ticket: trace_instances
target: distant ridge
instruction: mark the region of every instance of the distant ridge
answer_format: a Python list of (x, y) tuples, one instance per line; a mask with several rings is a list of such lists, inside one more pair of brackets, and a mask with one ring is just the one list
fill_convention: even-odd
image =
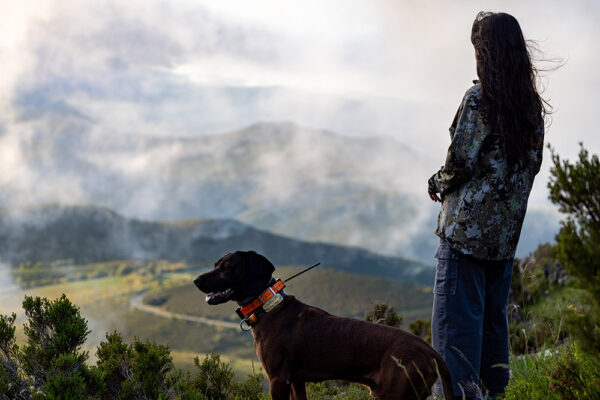
[(277, 265), (306, 265), (320, 261), (324, 267), (355, 273), (394, 278), (430, 286), (433, 278), (433, 269), (421, 263), (403, 258), (384, 256), (359, 248), (301, 241), (259, 230), (231, 219), (208, 219), (173, 222), (150, 222), (127, 218), (109, 209), (91, 206), (71, 206), (49, 205), (40, 207), (21, 209), (0, 208), (0, 260), (14, 264), (29, 261), (50, 261), (71, 259), (76, 263), (84, 263), (126, 259), (139, 259), (148, 260), (163, 259), (175, 261), (185, 260), (189, 263), (210, 266), (224, 254), (237, 250), (254, 250), (266, 256)]
[[(10, 179), (3, 181), (0, 193), (0, 206), (57, 204), (90, 204), (108, 208), (124, 215), (149, 221), (186, 220), (193, 218), (229, 218), (276, 234), (308, 241), (360, 247), (376, 253), (418, 259), (427, 264), (432, 264), (439, 239), (434, 234), (439, 206), (428, 201), (423, 184), (438, 164), (422, 153), (389, 137), (348, 137), (328, 130), (313, 128), (290, 122), (260, 122), (238, 129), (211, 135), (183, 136), (177, 130), (160, 137), (148, 135), (115, 135), (92, 128), (93, 122), (83, 122), (78, 118), (55, 131), (46, 132), (47, 126), (57, 125), (43, 119), (39, 132), (28, 139), (24, 134), (19, 144), (21, 153), (27, 155), (19, 168), (7, 172)], [(557, 213), (535, 210), (530, 205), (521, 237), (520, 254), (526, 249), (532, 250), (541, 242), (552, 240), (558, 226)]]

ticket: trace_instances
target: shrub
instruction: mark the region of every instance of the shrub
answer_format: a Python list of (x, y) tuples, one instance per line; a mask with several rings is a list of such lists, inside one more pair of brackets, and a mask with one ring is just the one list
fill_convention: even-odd
[(85, 364), (81, 364), (81, 359), (74, 354), (69, 353), (59, 354), (57, 358), (53, 360), (50, 368), (46, 373), (46, 381), (42, 389), (44, 395), (37, 396), (41, 398), (61, 400), (82, 399), (87, 391), (85, 375), (86, 375), (86, 368)]
[(114, 332), (106, 335), (106, 340), (99, 344), (97, 354), (97, 372), (104, 385), (102, 393), (102, 399), (136, 399), (140, 398), (165, 399), (205, 399), (202, 395), (196, 390), (190, 382), (189, 375), (185, 375), (180, 371), (175, 371), (168, 346), (154, 343), (148, 340), (142, 342), (138, 337), (130, 344), (124, 344), (120, 333)]
[(53, 362), (62, 354), (71, 354), (75, 356), (79, 364), (84, 364), (88, 357), (88, 353), (79, 351), (90, 332), (87, 328), (87, 322), (80, 316), (79, 309), (70, 302), (64, 294), (60, 298), (53, 301), (43, 298), (26, 296), (23, 305), (28, 321), (23, 328), (27, 338), (27, 343), (23, 349), (25, 370), (34, 376), (35, 380), (44, 380), (46, 372), (50, 370)]
[(568, 314), (569, 330), (581, 343), (588, 352), (600, 353), (600, 201), (600, 161), (597, 155), (591, 155), (581, 146), (578, 160), (573, 164), (566, 160), (562, 160), (551, 148), (553, 164), (549, 184), (551, 201), (559, 206), (559, 211), (567, 215), (557, 239), (556, 251), (558, 259), (562, 262), (569, 273), (578, 278), (579, 285), (591, 294), (588, 304), (583, 305), (584, 312), (575, 311)]
[(87, 328), (87, 321), (80, 316), (79, 308), (72, 304), (64, 294), (59, 298), (50, 302), (47, 298), (25, 296), (23, 305), (28, 321), (24, 326), (24, 331), (28, 342), (23, 346), (20, 358), (24, 371), (28, 376), (37, 392), (45, 393), (47, 398), (80, 398), (90, 390), (96, 388), (97, 382), (92, 372), (86, 364), (88, 353), (81, 351), (81, 347), (90, 332)]
[(515, 259), (509, 302), (509, 322), (511, 351), (515, 354), (524, 354), (537, 351), (544, 346), (555, 346), (561, 343), (567, 336), (564, 326), (564, 314), (570, 301), (564, 298), (571, 295), (571, 299), (582, 297), (571, 288), (565, 287), (568, 278), (560, 262), (556, 261), (553, 247), (547, 243), (541, 245), (529, 256), (522, 260)]
[(31, 382), (29, 377), (24, 374), (18, 347), (15, 340), (15, 330), (14, 323), (17, 315), (13, 313), (11, 316), (0, 315), (0, 399), (4, 400), (15, 399), (19, 400), (31, 398)]
[(412, 333), (420, 337), (425, 340), (428, 344), (432, 345), (431, 324), (431, 320), (425, 320), (419, 319), (409, 324), (409, 328)]
[(233, 387), (234, 399), (253, 400), (262, 400), (267, 398), (265, 395), (265, 375), (262, 373), (254, 370), (254, 363), (253, 366), (253, 372), (249, 374), (244, 382), (240, 383), (234, 383)]
[(105, 394), (104, 398), (116, 397), (120, 390), (122, 382), (126, 379), (123, 374), (123, 367), (129, 362), (126, 360), (127, 354), (127, 345), (123, 343), (121, 335), (115, 331), (110, 334), (106, 333), (106, 341), (100, 343), (97, 350), (97, 368), (102, 380), (105, 384)]
[(137, 338), (127, 345), (118, 332), (106, 333), (106, 340), (100, 343), (97, 350), (97, 365), (89, 367), (86, 363), (89, 354), (81, 351), (81, 347), (90, 332), (87, 328), (87, 321), (80, 316), (79, 309), (63, 295), (58, 299), (51, 301), (45, 298), (25, 296), (23, 304), (28, 321), (25, 325), (26, 343), (21, 350), (15, 340), (15, 314), (8, 316), (0, 315), (0, 400), (50, 399), (91, 399), (228, 400), (266, 400), (264, 393), (264, 375), (259, 372), (252, 372), (243, 383), (233, 382), (233, 371), (230, 364), (222, 362), (218, 354), (210, 354), (201, 361), (196, 357), (195, 362), (199, 372), (194, 376), (175, 369), (168, 346)]
[(227, 400), (231, 393), (232, 380), (234, 375), (232, 367), (227, 363), (221, 362), (219, 354), (210, 353), (201, 362), (198, 357), (194, 357), (194, 364), (199, 370), (193, 381), (193, 385), (208, 397), (212, 400)]
[(389, 326), (396, 327), (401, 327), (403, 320), (403, 316), (399, 314), (394, 310), (394, 306), (390, 306), (386, 303), (374, 303), (372, 311), (366, 313), (365, 318), (366, 321), (373, 322)]

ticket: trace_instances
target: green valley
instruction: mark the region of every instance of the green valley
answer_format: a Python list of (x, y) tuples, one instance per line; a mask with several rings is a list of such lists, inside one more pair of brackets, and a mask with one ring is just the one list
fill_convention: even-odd
[[(85, 346), (91, 352), (104, 337), (105, 333), (117, 330), (128, 340), (138, 337), (169, 344), (176, 364), (179, 368), (193, 368), (193, 357), (213, 352), (222, 353), (224, 360), (231, 362), (238, 376), (244, 376), (259, 366), (255, 354), (251, 335), (236, 328), (216, 326), (173, 317), (175, 313), (237, 323), (238, 319), (234, 312), (237, 304), (229, 303), (218, 306), (207, 306), (202, 295), (191, 282), (202, 269), (184, 264), (165, 261), (115, 261), (82, 265), (38, 264), (13, 269), (11, 275), (17, 283), (27, 282), (27, 289), (14, 286), (0, 292), (0, 314), (8, 314), (19, 309), (25, 294), (53, 298), (65, 293), (69, 299), (80, 306), (82, 314), (88, 321), (92, 334)], [(303, 301), (323, 308), (333, 313), (362, 319), (375, 302), (389, 302), (409, 321), (418, 318), (428, 318), (431, 307), (431, 291), (429, 287), (418, 286), (394, 279), (353, 274), (335, 270), (318, 268), (291, 281), (286, 291)], [(132, 300), (143, 294), (142, 303), (166, 312), (158, 315), (136, 307)], [(286, 278), (298, 271), (300, 267), (277, 267), (276, 277)], [(55, 268), (54, 282), (49, 281), (45, 270)], [(23, 339), (23, 333), (19, 331), (17, 336)]]

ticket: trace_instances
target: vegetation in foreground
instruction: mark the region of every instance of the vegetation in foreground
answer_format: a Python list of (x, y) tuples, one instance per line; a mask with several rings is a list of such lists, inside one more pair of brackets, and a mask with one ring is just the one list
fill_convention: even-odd
[(179, 399), (248, 400), (264, 398), (264, 377), (259, 371), (249, 375), (245, 381), (240, 383), (233, 380), (234, 373), (230, 365), (221, 361), (219, 354), (210, 354), (203, 359), (195, 358), (196, 374), (175, 370), (168, 346), (136, 338), (132, 343), (125, 343), (118, 332), (109, 333), (96, 350), (97, 361), (95, 365), (88, 365), (89, 354), (81, 349), (89, 333), (87, 322), (80, 314), (79, 309), (64, 295), (52, 301), (44, 298), (26, 296), (23, 305), (28, 320), (24, 328), (27, 341), (23, 346), (16, 345), (15, 332), (15, 314), (8, 316), (0, 315), (0, 400), (27, 399)]
[(548, 348), (537, 354), (523, 355), (512, 360), (511, 365), (512, 378), (506, 393), (506, 400), (569, 400), (600, 399), (600, 362), (597, 358), (585, 353), (577, 342), (573, 342), (556, 347)]
[[(572, 164), (553, 154), (554, 165), (550, 182), (551, 198), (567, 216), (555, 245), (542, 245), (528, 258), (516, 263), (511, 300), (511, 349), (513, 354), (509, 368), (512, 376), (506, 395), (507, 399), (571, 400), (600, 398), (600, 312), (600, 202), (600, 163), (597, 156), (591, 156), (582, 148), (578, 162)], [(265, 399), (265, 378), (260, 372), (252, 372), (244, 382), (234, 382), (231, 366), (221, 361), (219, 354), (210, 354), (202, 360), (196, 357), (194, 374), (174, 369), (169, 347), (137, 338), (126, 344), (118, 332), (109, 333), (98, 347), (96, 365), (88, 365), (88, 353), (80, 349), (90, 331), (78, 308), (64, 296), (53, 301), (38, 297), (26, 297), (23, 305), (28, 321), (24, 330), (28, 343), (18, 347), (15, 338), (15, 315), (0, 317), (0, 399), (111, 399), (115, 398), (128, 399)], [(336, 382), (309, 384), (308, 391), (310, 400), (338, 399), (361, 400), (369, 398), (367, 389), (359, 385)], [(403, 318), (386, 304), (377, 304), (366, 319), (399, 327)], [(409, 327), (425, 338), (428, 334), (426, 321), (417, 321)]]
[[(220, 355), (211, 353), (202, 358), (194, 357), (194, 372), (178, 370), (174, 367), (169, 346), (137, 338), (127, 344), (118, 332), (108, 333), (96, 350), (96, 365), (90, 365), (89, 354), (80, 348), (90, 332), (85, 319), (80, 314), (79, 309), (64, 295), (54, 300), (26, 296), (23, 305), (27, 319), (24, 330), (28, 341), (19, 347), (15, 339), (15, 315), (8, 316), (0, 315), (0, 399), (163, 399), (236, 400), (268, 399), (266, 378), (260, 369), (252, 372), (241, 382), (235, 381), (232, 366), (221, 360)], [(512, 357), (510, 366), (512, 378), (506, 394), (506, 399), (591, 399), (600, 397), (600, 360), (583, 351), (579, 343), (567, 341), (556, 346), (544, 348), (537, 354), (526, 354)], [(366, 400), (371, 398), (368, 389), (361, 385), (338, 381), (308, 384), (309, 400), (343, 399), (348, 400)], [(373, 310), (366, 315), (367, 320), (392, 326), (401, 326), (403, 317), (384, 303), (374, 305)], [(419, 333), (418, 329), (427, 322), (421, 321), (411, 326), (413, 333)], [(426, 329), (421, 335), (431, 335)]]

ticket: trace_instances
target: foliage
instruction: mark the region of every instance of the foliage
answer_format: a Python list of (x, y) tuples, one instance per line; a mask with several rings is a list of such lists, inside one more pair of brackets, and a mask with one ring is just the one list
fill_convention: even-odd
[(569, 330), (581, 343), (587, 351), (600, 352), (600, 161), (597, 155), (592, 155), (581, 145), (578, 160), (574, 163), (562, 159), (552, 150), (552, 161), (551, 176), (548, 184), (551, 199), (567, 217), (562, 223), (556, 246), (557, 257), (564, 265), (569, 274), (577, 278), (580, 286), (591, 294), (588, 304), (577, 307), (567, 315)]
[[(403, 315), (395, 311), (395, 307), (386, 303), (375, 303), (373, 306), (372, 311), (367, 312), (364, 320), (398, 328), (403, 324)], [(424, 339), (427, 343), (431, 344), (431, 320), (417, 319), (409, 324), (409, 328), (412, 333)]]
[(195, 365), (199, 371), (193, 382), (194, 386), (202, 391), (208, 398), (216, 400), (226, 400), (230, 397), (231, 391), (231, 384), (234, 374), (231, 366), (220, 361), (220, 355), (212, 353), (205, 357), (201, 362), (197, 356), (194, 360)]
[(41, 398), (62, 400), (65, 399), (81, 399), (91, 387), (88, 387), (87, 382), (90, 377), (89, 370), (86, 365), (82, 363), (80, 357), (72, 353), (64, 353), (59, 355), (52, 361), (51, 366), (46, 372), (45, 377), (45, 383), (37, 397)]
[(118, 395), (121, 399), (136, 399), (140, 393), (150, 398), (169, 397), (173, 384), (168, 378), (170, 372), (174, 370), (168, 346), (157, 344), (148, 340), (142, 341), (136, 337), (129, 345), (123, 343), (121, 335), (116, 332), (106, 335), (106, 341), (99, 344), (97, 354), (98, 359), (97, 366), (98, 371), (105, 385), (104, 398), (114, 398)]
[(246, 380), (241, 383), (233, 383), (233, 390), (235, 399), (257, 400), (261, 400), (267, 398), (264, 394), (265, 388), (265, 376), (263, 373), (255, 371), (253, 366), (253, 372), (247, 376)]
[(421, 337), (424, 340), (429, 344), (432, 345), (431, 323), (431, 319), (427, 320), (418, 319), (410, 323), (409, 326), (410, 331), (417, 336)]
[(403, 316), (395, 311), (394, 306), (390, 306), (386, 303), (374, 303), (372, 311), (366, 313), (365, 318), (366, 321), (372, 322), (398, 328), (402, 325)]
[(106, 341), (101, 343), (98, 349), (98, 371), (105, 385), (105, 390), (102, 398), (109, 399), (117, 398), (126, 399), (136, 399), (143, 395), (147, 398), (217, 400), (232, 400), (236, 399), (253, 400), (263, 399), (264, 393), (263, 385), (264, 377), (261, 373), (254, 373), (248, 376), (244, 383), (233, 382), (233, 371), (230, 364), (222, 362), (218, 354), (209, 354), (201, 361), (196, 357), (194, 361), (198, 371), (194, 377), (174, 369), (168, 346), (161, 345), (148, 341), (143, 342), (137, 338), (130, 344), (123, 343), (121, 335), (116, 332), (106, 335)]
[(81, 351), (81, 346), (90, 332), (87, 328), (87, 321), (80, 316), (79, 308), (72, 304), (66, 296), (51, 301), (45, 298), (26, 296), (23, 305), (28, 322), (23, 326), (28, 342), (21, 348), (15, 343), (15, 314), (8, 316), (0, 315), (0, 400), (17, 399), (132, 399), (235, 400), (264, 400), (263, 373), (253, 372), (244, 382), (238, 383), (233, 380), (233, 371), (230, 364), (222, 362), (218, 354), (210, 354), (204, 360), (194, 359), (198, 370), (195, 376), (175, 369), (168, 346), (136, 338), (129, 344), (124, 342), (120, 333), (114, 332), (106, 335), (106, 340), (100, 343), (97, 350), (97, 363), (94, 367), (87, 364), (88, 354)]
[(23, 349), (25, 370), (34, 376), (35, 380), (44, 380), (46, 371), (49, 371), (54, 361), (64, 354), (73, 354), (77, 359), (77, 363), (84, 364), (88, 357), (87, 353), (79, 351), (90, 332), (87, 328), (87, 322), (80, 315), (79, 308), (73, 305), (64, 294), (60, 298), (53, 301), (38, 297), (25, 296), (23, 307), (29, 322), (25, 324), (24, 331), (28, 339)]
[(35, 391), (45, 393), (45, 398), (52, 399), (65, 398), (63, 399), (79, 398), (96, 386), (95, 380), (89, 368), (85, 363), (88, 357), (87, 352), (82, 352), (81, 348), (89, 333), (86, 320), (80, 316), (79, 308), (72, 304), (64, 294), (60, 298), (50, 301), (45, 298), (25, 296), (23, 307), (28, 320), (24, 327), (27, 343), (23, 346), (20, 358), (24, 371), (32, 382)]
[[(568, 277), (561, 263), (555, 259), (554, 250), (550, 244), (546, 243), (540, 245), (530, 256), (522, 260), (515, 259), (509, 302), (509, 328), (511, 351), (516, 354), (526, 354), (531, 351), (537, 351), (544, 346), (556, 346), (566, 338), (567, 334), (564, 328), (564, 314), (573, 300), (581, 296), (575, 289), (566, 288)], [(569, 294), (570, 299), (565, 298)]]
[(307, 396), (309, 400), (328, 400), (332, 399), (347, 400), (366, 400), (373, 399), (370, 395), (369, 389), (365, 386), (353, 383), (350, 383), (342, 381), (325, 381), (327, 382), (315, 383), (309, 383), (307, 386)]
[(510, 303), (518, 306), (521, 308), (525, 308), (536, 303), (554, 289), (563, 287), (567, 284), (568, 277), (561, 263), (556, 259), (553, 246), (549, 243), (545, 243), (539, 245), (531, 255), (522, 260), (515, 260), (513, 275), (513, 280), (511, 284)]
[(547, 349), (538, 355), (527, 355), (514, 359), (511, 363), (512, 378), (506, 391), (506, 400), (519, 400), (523, 399), (540, 400), (571, 400), (600, 398), (600, 362), (595, 356), (586, 353), (576, 342), (555, 348)]
[(4, 400), (13, 399), (29, 399), (31, 396), (31, 383), (29, 377), (24, 373), (18, 348), (15, 338), (15, 328), (14, 323), (16, 319), (16, 313), (9, 316), (0, 315), (0, 399)]

